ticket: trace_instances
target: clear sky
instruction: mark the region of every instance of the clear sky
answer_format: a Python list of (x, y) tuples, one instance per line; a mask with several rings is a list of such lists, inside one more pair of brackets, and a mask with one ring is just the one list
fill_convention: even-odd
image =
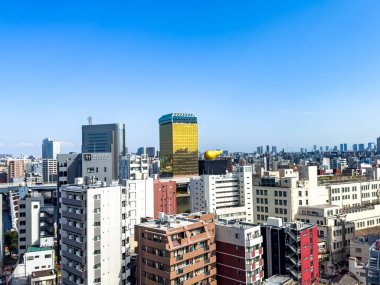
[(198, 116), (200, 149), (219, 148), (235, 151), (252, 151), (259, 145), (269, 144), (294, 149), (316, 145), (336, 145), (342, 142), (355, 143), (374, 141), (380, 134), (380, 0), (291, 1), (269, 0), (255, 1), (160, 1), (0, 1), (0, 153), (26, 153), (39, 154), (43, 137), (50, 137), (63, 142), (62, 152), (81, 151), (81, 125), (87, 123), (86, 119), (91, 113), (94, 123), (108, 123), (125, 122), (127, 131), (127, 143), (131, 152), (139, 146), (158, 146), (158, 118), (164, 114), (174, 112), (188, 112)]

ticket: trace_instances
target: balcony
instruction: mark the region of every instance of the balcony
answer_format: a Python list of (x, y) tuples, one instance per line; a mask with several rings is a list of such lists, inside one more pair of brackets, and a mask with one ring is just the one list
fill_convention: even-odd
[(71, 253), (68, 251), (64, 251), (63, 250), (62, 255), (65, 257), (76, 261), (80, 263), (85, 264), (85, 256), (81, 256), (74, 254), (76, 253)]
[(71, 205), (79, 207), (85, 207), (86, 205), (86, 201), (84, 200), (78, 200), (66, 198), (62, 198), (62, 203), (64, 204)]
[(257, 237), (253, 239), (246, 240), (245, 243), (246, 247), (252, 247), (257, 245), (262, 244), (263, 240), (262, 236), (258, 236), (260, 237)]
[(71, 212), (65, 211), (63, 211), (62, 214), (62, 216), (66, 218), (73, 219), (81, 221), (85, 221), (86, 219), (86, 215), (84, 214), (79, 214)]
[(86, 243), (84, 242), (79, 242), (75, 240), (67, 238), (62, 238), (62, 242), (65, 244), (76, 247), (77, 248), (84, 250), (86, 249)]
[(65, 272), (69, 272), (77, 276), (79, 276), (83, 279), (85, 279), (86, 275), (86, 273), (83, 269), (83, 271), (79, 269), (75, 268), (65, 264), (62, 264), (62, 270), (67, 271)]
[(62, 230), (78, 234), (84, 236), (86, 233), (86, 229), (84, 228), (80, 228), (73, 226), (71, 226), (67, 224), (63, 224), (62, 226)]

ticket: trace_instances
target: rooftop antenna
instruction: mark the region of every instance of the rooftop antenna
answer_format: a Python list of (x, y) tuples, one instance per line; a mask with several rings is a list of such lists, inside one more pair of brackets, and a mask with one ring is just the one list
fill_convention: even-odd
[(92, 118), (93, 120), (92, 115), (91, 115), (87, 118), (88, 122), (88, 125), (92, 125)]

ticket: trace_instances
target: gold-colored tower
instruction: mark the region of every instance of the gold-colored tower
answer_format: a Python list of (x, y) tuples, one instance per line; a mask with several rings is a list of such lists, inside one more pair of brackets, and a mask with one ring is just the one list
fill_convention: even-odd
[(198, 175), (198, 130), (197, 117), (191, 114), (177, 113), (172, 113), (163, 116), (159, 119), (160, 135), (160, 177), (166, 177), (183, 176)]

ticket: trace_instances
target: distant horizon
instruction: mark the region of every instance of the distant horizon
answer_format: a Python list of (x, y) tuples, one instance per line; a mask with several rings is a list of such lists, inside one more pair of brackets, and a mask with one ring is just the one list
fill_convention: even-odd
[[(61, 143), (61, 154), (64, 154), (72, 152), (77, 153), (81, 153), (81, 142), (80, 140), (79, 145), (75, 145), (64, 141), (59, 141), (54, 138), (50, 136), (46, 136), (41, 139), (40, 145), (29, 142), (23, 142), (16, 147), (22, 147), (28, 151), (29, 148), (30, 152), (24, 152), (16, 153), (11, 151), (14, 146), (7, 148), (5, 144), (0, 145), (0, 154), (11, 154), (14, 158), (19, 157), (23, 155), (29, 156), (31, 155), (38, 158), (41, 157), (42, 145), (43, 139), (48, 138)], [(230, 153), (235, 153), (239, 152), (248, 153), (252, 153), (257, 152), (257, 147), (262, 146), (265, 152), (267, 145), (269, 145), (271, 151), (273, 146), (277, 147), (277, 152), (281, 152), (283, 148), (287, 152), (300, 152), (301, 148), (305, 149), (309, 152), (313, 151), (314, 145), (308, 146), (284, 146), (273, 144), (257, 144), (257, 145), (252, 147), (252, 150), (245, 149), (245, 150), (224, 149), (219, 147), (210, 148), (204, 147), (200, 147), (198, 151), (202, 153), (207, 150), (216, 149), (221, 149)], [(369, 143), (374, 143), (376, 147), (377, 143), (376, 138), (374, 140), (366, 142), (354, 142), (352, 143), (342, 142), (335, 144), (325, 144), (317, 145), (317, 150), (319, 151), (321, 146), (325, 152), (325, 147), (328, 146), (332, 152), (335, 145), (340, 151), (340, 144), (347, 143), (348, 151), (352, 151), (353, 144), (359, 144), (363, 143), (366, 150)], [(136, 153), (139, 147), (154, 147), (159, 151), (159, 145), (147, 144), (138, 146), (134, 149), (131, 149), (128, 144), (126, 144), (129, 153)], [(128, 133), (126, 133), (126, 140), (128, 143)], [(109, 122), (110, 123), (100, 123), (103, 124), (114, 124)], [(122, 122), (117, 122), (120, 123), (126, 123)]]
[(96, 0), (89, 2), (45, 2), (40, 4), (24, 1), (2, 3), (0, 11), (0, 110), (3, 122), (0, 137), (0, 153), (11, 153), (16, 156), (23, 153), (40, 154), (42, 138), (49, 137), (62, 142), (62, 152), (81, 151), (81, 125), (87, 123), (87, 116), (92, 115), (94, 124), (125, 121), (127, 147), (134, 152), (140, 146), (159, 146), (158, 119), (164, 114), (175, 112), (192, 113), (198, 117), (200, 150), (220, 148), (235, 151), (253, 152), (260, 145), (272, 145), (294, 151), (303, 147), (311, 150), (314, 144), (334, 146), (344, 142), (349, 144), (375, 142), (380, 133), (376, 118), (380, 110), (380, 19), (380, 1), (373, 0), (363, 1), (263, 1), (201, 1), (183, 2), (131, 1), (111, 3)]

